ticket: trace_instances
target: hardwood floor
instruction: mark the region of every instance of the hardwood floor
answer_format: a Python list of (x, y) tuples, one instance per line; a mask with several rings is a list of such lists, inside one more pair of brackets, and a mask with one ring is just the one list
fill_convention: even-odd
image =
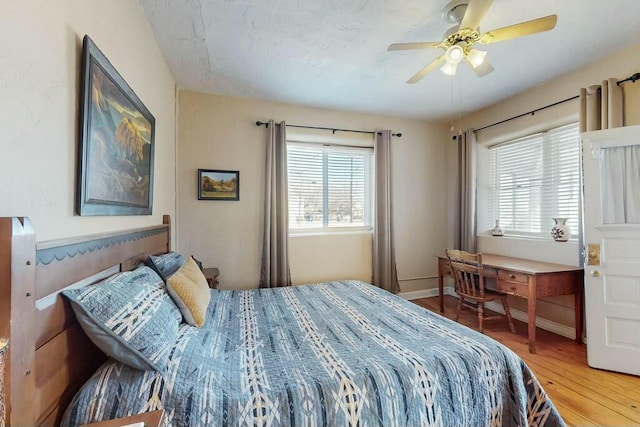
[[(537, 354), (528, 353), (527, 334), (527, 325), (514, 319), (516, 325), (517, 335), (509, 332), (506, 320), (499, 319), (485, 322), (485, 333), (511, 349), (521, 357), (533, 371), (567, 424), (576, 426), (593, 425), (619, 426), (628, 425), (640, 425), (640, 377), (622, 374), (590, 368), (586, 360), (586, 346), (578, 344), (574, 341), (541, 329), (537, 328)], [(477, 330), (477, 314), (467, 308), (461, 314), (459, 322)], [(437, 296), (412, 301), (430, 310), (439, 313)], [(452, 319), (455, 314), (455, 305), (457, 301), (454, 297), (445, 296), (445, 316)]]

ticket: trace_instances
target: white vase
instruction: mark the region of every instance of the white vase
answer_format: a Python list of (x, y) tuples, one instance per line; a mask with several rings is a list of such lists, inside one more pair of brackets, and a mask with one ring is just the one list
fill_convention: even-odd
[(503, 236), (504, 234), (503, 230), (500, 226), (499, 223), (499, 219), (496, 219), (495, 222), (495, 226), (490, 232), (492, 236)]
[(552, 218), (555, 223), (551, 230), (551, 235), (555, 241), (560, 242), (567, 242), (569, 238), (570, 234), (570, 229), (566, 224), (567, 218), (563, 218), (560, 217), (556, 218)]

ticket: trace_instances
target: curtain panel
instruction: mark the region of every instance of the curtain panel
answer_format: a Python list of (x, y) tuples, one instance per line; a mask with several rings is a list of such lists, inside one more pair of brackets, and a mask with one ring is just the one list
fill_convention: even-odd
[(611, 78), (602, 82), (601, 85), (594, 85), (580, 89), (580, 132), (584, 132), (597, 130), (614, 128), (623, 126), (623, 95), (622, 90), (618, 85), (618, 79)]
[(286, 125), (284, 121), (276, 125), (273, 120), (269, 120), (266, 155), (264, 202), (264, 227), (260, 281), (259, 286), (263, 288), (286, 286), (291, 285), (291, 279), (289, 263), (288, 242), (288, 191), (287, 170)]
[(469, 129), (464, 132), (459, 133), (457, 140), (458, 140), (458, 205), (459, 207), (456, 219), (454, 239), (455, 247), (470, 252), (476, 252), (477, 246), (476, 191), (476, 163), (477, 151), (475, 130)]
[(390, 130), (384, 130), (376, 133), (374, 150), (375, 162), (375, 205), (373, 239), (373, 271), (372, 284), (393, 293), (398, 293), (400, 289), (396, 270), (393, 222), (391, 172), (391, 140), (392, 136)]

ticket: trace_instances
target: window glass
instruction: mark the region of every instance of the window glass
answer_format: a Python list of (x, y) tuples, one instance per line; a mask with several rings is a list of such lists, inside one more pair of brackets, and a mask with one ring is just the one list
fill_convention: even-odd
[(371, 148), (348, 148), (307, 143), (299, 143), (289, 142), (287, 146), (288, 168), (289, 226), (293, 230), (316, 229), (371, 228), (371, 163), (373, 151)]
[(541, 237), (551, 239), (550, 230), (554, 223), (553, 218), (558, 217), (568, 218), (567, 223), (571, 231), (572, 238), (576, 238), (579, 231), (579, 207), (580, 187), (579, 169), (580, 161), (578, 124), (572, 124), (541, 133), (532, 135), (490, 147), (491, 170), (489, 211), (487, 229), (493, 228), (497, 218), (506, 234)]

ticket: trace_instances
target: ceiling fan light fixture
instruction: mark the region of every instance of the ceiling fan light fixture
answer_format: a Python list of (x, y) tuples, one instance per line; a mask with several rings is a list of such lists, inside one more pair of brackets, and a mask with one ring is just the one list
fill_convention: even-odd
[(457, 45), (451, 45), (446, 51), (445, 55), (445, 59), (448, 64), (457, 64), (463, 59), (464, 55), (464, 50), (461, 46)]
[(486, 56), (487, 52), (472, 48), (477, 43), (488, 44), (512, 39), (552, 30), (557, 25), (558, 15), (551, 15), (498, 28), (482, 33), (480, 29), (481, 22), (494, 0), (448, 0), (448, 4), (443, 9), (443, 20), (456, 25), (446, 31), (441, 41), (398, 43), (394, 43), (386, 49), (390, 51), (433, 48), (445, 51), (433, 60), (406, 82), (410, 84), (416, 83), (429, 73), (440, 67), (442, 72), (448, 75), (456, 75), (457, 65), (462, 61), (466, 62), (478, 77), (484, 77), (495, 70)]
[(481, 65), (484, 61), (487, 54), (487, 53), (488, 52), (475, 49), (471, 49), (468, 53), (467, 55), (467, 59), (474, 69)]
[(441, 68), (441, 71), (445, 74), (451, 76), (455, 76), (456, 74), (457, 67), (458, 63), (446, 62), (445, 63)]

